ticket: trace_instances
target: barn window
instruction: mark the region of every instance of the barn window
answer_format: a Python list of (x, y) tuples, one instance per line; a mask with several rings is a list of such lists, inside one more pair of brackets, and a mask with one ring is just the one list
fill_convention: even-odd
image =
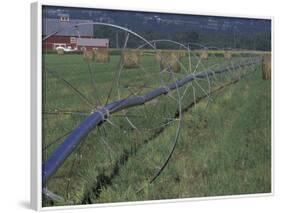
[(61, 15), (60, 17), (60, 21), (63, 22), (68, 22), (69, 20), (69, 15)]

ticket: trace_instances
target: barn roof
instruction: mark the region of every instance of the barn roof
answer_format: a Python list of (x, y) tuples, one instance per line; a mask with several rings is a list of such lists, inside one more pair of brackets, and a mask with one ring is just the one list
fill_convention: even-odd
[[(43, 36), (46, 36), (52, 33), (59, 31), (56, 35), (67, 36), (78, 36), (77, 30), (73, 27), (75, 24), (82, 23), (92, 22), (91, 20), (75, 19), (70, 19), (69, 21), (65, 22), (60, 21), (60, 19), (58, 18), (44, 18), (43, 21), (43, 25), (42, 30)], [(83, 26), (78, 26), (77, 28), (79, 32), (80, 36), (93, 36), (93, 25), (81, 25)]]
[(109, 39), (93, 38), (95, 39), (87, 38), (77, 38), (77, 45), (79, 46), (83, 46), (87, 47), (85, 46), (98, 47), (107, 47), (109, 43)]

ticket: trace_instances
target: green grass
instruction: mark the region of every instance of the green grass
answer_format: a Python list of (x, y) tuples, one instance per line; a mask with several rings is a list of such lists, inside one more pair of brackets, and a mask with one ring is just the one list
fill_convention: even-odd
[[(271, 146), (270, 139), (270, 81), (262, 81), (260, 71), (256, 74), (248, 76), (237, 84), (224, 89), (222, 93), (216, 93), (214, 100), (207, 108), (205, 102), (198, 103), (195, 108), (184, 114), (179, 143), (173, 156), (167, 167), (158, 179), (152, 185), (147, 183), (163, 163), (167, 156), (174, 140), (178, 121), (174, 122), (166, 128), (156, 137), (154, 127), (163, 124), (167, 118), (173, 116), (178, 107), (177, 103), (172, 99), (184, 93), (184, 87), (178, 91), (171, 92), (171, 96), (162, 96), (148, 104), (126, 111), (127, 115), (141, 131), (132, 131), (132, 127), (119, 112), (109, 118), (118, 128), (106, 122), (90, 133), (79, 148), (69, 157), (50, 180), (47, 185), (48, 189), (64, 197), (65, 202), (55, 203), (44, 200), (43, 206), (90, 203), (112, 202), (134, 200), (161, 199), (248, 193), (269, 192), (271, 186), (270, 167)], [(118, 55), (111, 56), (108, 64), (91, 64), (94, 68), (94, 72), (97, 88), (93, 91), (88, 66), (83, 60), (81, 55), (64, 55), (44, 54), (44, 98), (43, 111), (63, 110), (89, 112), (94, 109), (98, 98), (104, 105), (111, 87), (120, 58)], [(152, 56), (143, 56), (140, 64), (146, 69), (145, 73), (141, 68), (122, 71), (119, 86), (120, 98), (127, 97), (135, 89), (145, 85), (140, 94), (173, 81), (168, 75), (159, 80), (159, 67)], [(43, 147), (49, 147), (43, 150), (43, 160), (47, 159), (51, 152), (61, 143), (65, 137), (55, 142), (54, 140), (76, 127), (87, 115), (64, 115), (60, 114), (48, 115), (43, 114)], [(63, 83), (48, 73), (47, 69), (54, 71), (81, 91), (94, 106), (90, 107), (82, 99)], [(201, 71), (215, 64), (230, 63), (242, 59), (237, 57), (227, 62), (221, 57), (212, 57), (198, 66), (197, 71)], [(182, 101), (182, 106), (188, 106), (193, 100), (192, 88), (189, 88), (186, 96)], [(115, 85), (110, 101), (116, 100), (119, 96)], [(198, 86), (194, 84), (197, 97), (205, 95)], [(208, 83), (204, 80), (201, 84), (204, 89), (208, 91)], [(179, 74), (175, 74), (178, 79), (187, 74), (183, 71)], [(192, 70), (196, 67), (197, 61), (192, 58)], [(188, 60), (183, 60), (183, 66), (189, 67)], [(221, 82), (229, 80), (218, 77)], [(137, 194), (138, 189), (143, 189)]]
[[(170, 140), (170, 133), (175, 131), (175, 127), (170, 127), (159, 137), (152, 141), (123, 167), (119, 176), (114, 179), (112, 185), (103, 190), (96, 202), (108, 202), (179, 198), (244, 194), (263, 193), (271, 192), (271, 116), (270, 81), (262, 81), (260, 72), (244, 79), (240, 82), (227, 88), (223, 92), (217, 93), (214, 102), (207, 109), (205, 100), (196, 105), (198, 106), (184, 115), (180, 143), (166, 170), (153, 184), (149, 185), (147, 179), (139, 179), (139, 173), (150, 178), (152, 173), (147, 165), (161, 154), (161, 150), (157, 151), (155, 147), (166, 146), (164, 142)], [(143, 191), (136, 193), (139, 187), (144, 187)], [(142, 158), (141, 163), (134, 158)], [(143, 157), (152, 155), (154, 157)]]

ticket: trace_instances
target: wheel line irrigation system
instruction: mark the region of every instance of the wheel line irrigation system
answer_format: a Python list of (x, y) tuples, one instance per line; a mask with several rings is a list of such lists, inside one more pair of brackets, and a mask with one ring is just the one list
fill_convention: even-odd
[[(132, 107), (144, 104), (158, 97), (158, 96), (167, 94), (169, 91), (174, 90), (183, 86), (191, 82), (196, 79), (200, 79), (210, 77), (216, 74), (222, 74), (226, 72), (230, 72), (228, 68), (223, 68), (218, 70), (211, 70), (188, 75), (184, 78), (166, 86), (157, 88), (141, 96), (133, 96), (127, 99), (120, 100), (113, 102), (109, 103), (105, 106), (89, 115), (65, 140), (53, 153), (43, 164), (42, 169), (43, 167), (42, 175), (43, 173), (43, 184), (45, 184), (49, 178), (72, 152), (73, 152), (80, 142), (84, 136), (85, 136), (94, 128), (99, 124), (105, 121), (110, 115), (123, 109)], [(257, 61), (250, 62), (243, 64), (236, 65), (233, 67), (233, 71), (239, 68), (241, 68), (256, 64), (261, 60), (255, 60)]]
[[(252, 66), (257, 64), (261, 61), (260, 57), (255, 57), (255, 58), (242, 63), (238, 63), (230, 67), (224, 66), (214, 69), (208, 69), (200, 72), (187, 74), (180, 79), (173, 78), (173, 82), (163, 86), (154, 89), (142, 95), (137, 95), (122, 99), (121, 99), (108, 103), (94, 111), (83, 120), (48, 157), (42, 164), (42, 180), (43, 194), (48, 196), (51, 193), (45, 187), (50, 178), (64, 162), (68, 156), (72, 154), (78, 146), (89, 133), (91, 131), (104, 122), (113, 114), (122, 110), (145, 104), (162, 95), (168, 95), (172, 91), (176, 91), (179, 93), (178, 89), (193, 82), (197, 79), (208, 79), (217, 75), (221, 75), (235, 72), (240, 69)], [(190, 51), (189, 43), (187, 46), (178, 42), (164, 39), (149, 41), (136, 33), (126, 28), (116, 25), (97, 22), (91, 22), (87, 23), (82, 23), (71, 26), (71, 27), (76, 28), (83, 25), (101, 25), (115, 28), (122, 30), (135, 36), (142, 40), (145, 43), (137, 48), (137, 50), (147, 45), (153, 49), (157, 50), (153, 43), (160, 42), (169, 42), (178, 45), (188, 51)], [(174, 144), (170, 152), (163, 165), (153, 177), (150, 182), (151, 183), (158, 177), (167, 164), (172, 155), (178, 140), (177, 138), (179, 134), (177, 132)], [(43, 38), (43, 41), (56, 34), (64, 30), (64, 29), (51, 33), (51, 34)], [(203, 45), (195, 44), (195, 45), (204, 47)], [(173, 70), (171, 73), (174, 75)], [(181, 109), (179, 105), (179, 110)], [(177, 131), (179, 131), (178, 127)]]

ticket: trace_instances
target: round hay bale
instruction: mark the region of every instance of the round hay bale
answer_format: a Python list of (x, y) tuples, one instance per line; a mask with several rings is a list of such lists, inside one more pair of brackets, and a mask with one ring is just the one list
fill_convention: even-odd
[(168, 69), (166, 70), (171, 71), (177, 73), (181, 71), (181, 67), (179, 61), (180, 61), (180, 57), (178, 53), (179, 52), (173, 51), (165, 51), (161, 53), (159, 57), (160, 57), (160, 69), (161, 71), (165, 69)]
[(262, 76), (264, 80), (271, 80), (271, 53), (266, 53), (268, 54), (264, 54), (262, 57)]
[(140, 60), (141, 52), (140, 50), (136, 50), (126, 49), (127, 50), (123, 50), (121, 56), (121, 60), (124, 68), (126, 69), (139, 68), (140, 64)]
[(209, 56), (207, 51), (203, 51), (200, 56), (201, 59), (206, 60), (208, 59), (208, 55)]
[(99, 48), (95, 50), (95, 59), (97, 63), (108, 63), (109, 61), (109, 56), (108, 49), (106, 48)]
[(161, 51), (156, 51), (155, 56), (156, 63), (157, 61), (159, 63), (161, 60)]
[(180, 59), (184, 58), (186, 55), (186, 51), (182, 50), (179, 50), (178, 53)]
[(86, 50), (86, 48), (83, 52), (83, 59), (88, 62), (93, 60), (94, 58), (94, 52), (91, 50)]
[(60, 55), (64, 55), (64, 50), (62, 49), (57, 49), (57, 54)]
[(231, 59), (232, 57), (232, 53), (228, 51), (224, 52), (224, 58), (227, 59)]
[(137, 50), (140, 52), (140, 56), (143, 56), (145, 53), (145, 51), (143, 50)]

